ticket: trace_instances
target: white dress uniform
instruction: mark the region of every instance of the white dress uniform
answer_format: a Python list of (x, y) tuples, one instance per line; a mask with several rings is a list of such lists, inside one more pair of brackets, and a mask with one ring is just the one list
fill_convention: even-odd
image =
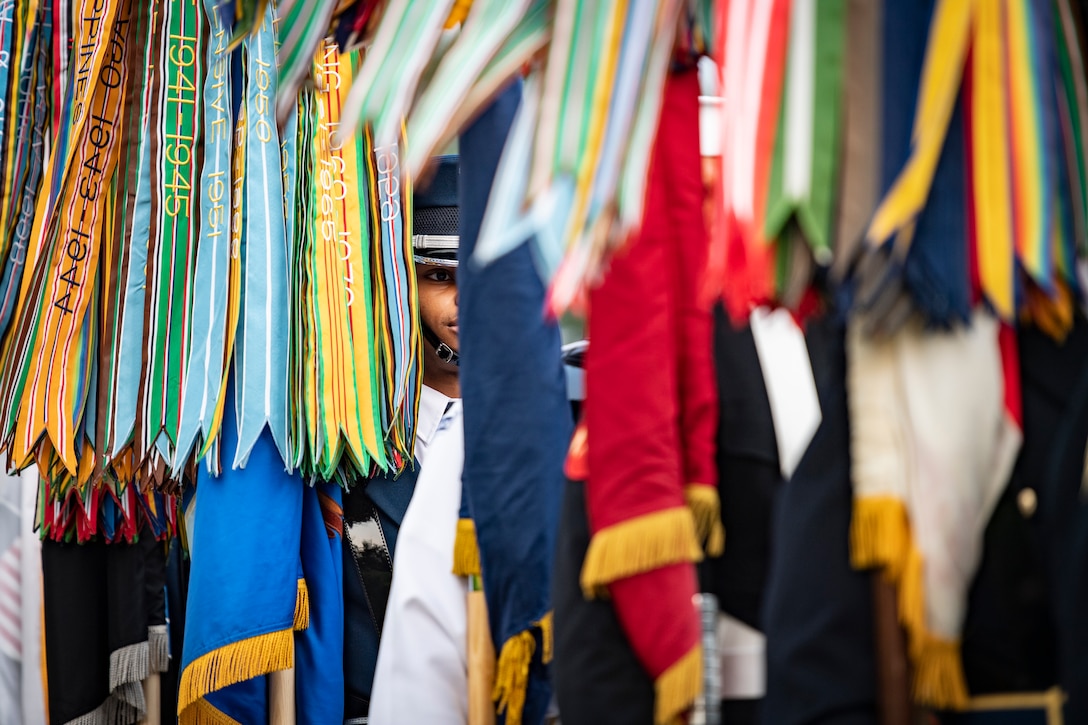
[(418, 441), (416, 452), (422, 468), (398, 534), (388, 606), (380, 643), (368, 719), (369, 725), (464, 724), (468, 715), (467, 693), (466, 614), (467, 581), (452, 574), (453, 550), (461, 499), (461, 479), (464, 457), (464, 438), (461, 403), (424, 387), (419, 420), (424, 421), (424, 411), (438, 403), (444, 409), (432, 439), (425, 443), (425, 466)]

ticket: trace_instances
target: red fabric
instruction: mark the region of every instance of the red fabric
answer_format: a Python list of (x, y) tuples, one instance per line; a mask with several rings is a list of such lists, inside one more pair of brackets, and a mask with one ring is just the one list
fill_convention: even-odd
[(588, 433), (588, 470), (587, 503), (593, 532), (629, 518), (683, 504), (682, 486), (690, 481), (716, 485), (715, 443), (717, 422), (717, 395), (712, 356), (712, 327), (710, 310), (697, 299), (707, 261), (707, 243), (701, 205), (702, 192), (698, 135), (698, 78), (694, 71), (671, 75), (666, 85), (663, 108), (651, 163), (644, 219), (639, 233), (614, 257), (601, 284), (589, 291), (589, 336), (592, 342), (586, 358), (586, 421)]
[[(717, 423), (717, 395), (712, 356), (711, 310), (698, 299), (707, 265), (707, 242), (703, 216), (698, 127), (698, 83), (695, 71), (671, 75), (666, 85), (663, 108), (651, 161), (644, 218), (640, 231), (612, 261), (602, 283), (589, 291), (589, 349), (586, 360), (586, 493), (589, 522), (592, 533), (638, 516), (684, 505), (683, 485), (694, 481), (716, 486), (715, 442)], [(694, 565), (687, 563), (664, 567), (611, 584), (613, 602), (631, 642), (645, 667), (655, 677), (698, 643), (699, 623), (691, 599), (696, 590)]]
[(671, 665), (693, 648), (700, 638), (700, 625), (693, 600), (697, 590), (697, 581), (693, 565), (677, 564), (614, 582), (609, 589), (618, 617), (636, 655), (649, 674), (656, 679)]
[(712, 354), (713, 344), (712, 319), (709, 306), (700, 298), (708, 263), (708, 244), (703, 207), (704, 194), (699, 149), (699, 85), (697, 71), (673, 75), (666, 88), (655, 153), (659, 155), (656, 169), (651, 169), (651, 182), (666, 199), (665, 216), (643, 221), (655, 225), (651, 235), (671, 242), (672, 291), (677, 311), (674, 329), (678, 359), (681, 443), (684, 454), (683, 465), (684, 482), (718, 485), (715, 452), (718, 400)]
[(1019, 358), (1015, 328), (1002, 322), (999, 329), (999, 347), (1001, 356), (1004, 380), (1004, 402), (1006, 414), (1010, 420), (1014, 421), (1021, 430), (1023, 429), (1023, 418)]
[[(764, 63), (759, 113), (757, 123), (755, 167), (750, 181), (754, 190), (752, 219), (741, 224), (730, 210), (723, 209), (725, 202), (722, 188), (718, 189), (717, 226), (714, 232), (710, 273), (720, 277), (706, 288), (720, 291), (722, 300), (732, 320), (737, 323), (745, 323), (752, 308), (774, 300), (775, 247), (764, 238), (763, 223), (784, 81), (790, 10), (789, 0), (774, 0)], [(725, 59), (725, 34), (719, 36), (719, 57)], [(732, 140), (723, 137), (723, 149), (727, 149)], [(722, 124), (722, 134), (730, 134), (728, 124)], [(731, 174), (731, 169), (724, 169), (723, 174)], [(733, 183), (726, 179), (723, 184)], [(727, 9), (721, 15), (728, 15)]]

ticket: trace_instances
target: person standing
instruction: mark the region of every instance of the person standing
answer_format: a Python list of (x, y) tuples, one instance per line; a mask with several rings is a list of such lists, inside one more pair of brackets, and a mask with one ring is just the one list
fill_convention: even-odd
[[(430, 182), (414, 191), (413, 244), (424, 349), (423, 378), (416, 428), (415, 465), (398, 477), (376, 476), (344, 496), (345, 724), (354, 725), (378, 721), (370, 714), (387, 703), (399, 674), (392, 678), (379, 674), (393, 663), (380, 667), (380, 652), (410, 655), (430, 634), (422, 630), (404, 628), (401, 615), (410, 608), (411, 593), (403, 591), (410, 582), (429, 582), (432, 568), (456, 585), (450, 566), (460, 493), (460, 477), (463, 446), (459, 437), (460, 391), (458, 372), (457, 286), (458, 209), (457, 202), (458, 159), (455, 155), (436, 158), (436, 170)], [(422, 558), (410, 554), (408, 568), (398, 565), (395, 579), (393, 564), (409, 552), (423, 551), (436, 533), (412, 524), (417, 510), (440, 504), (448, 498), (453, 502), (446, 555)], [(464, 584), (450, 603), (461, 610), (430, 624), (441, 628), (445, 623), (461, 628), (459, 635), (447, 640), (464, 651)], [(387, 611), (399, 612), (391, 632), (386, 615)]]

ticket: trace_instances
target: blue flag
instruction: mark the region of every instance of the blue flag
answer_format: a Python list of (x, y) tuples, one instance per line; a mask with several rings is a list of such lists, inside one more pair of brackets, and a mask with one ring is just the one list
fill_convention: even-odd
[[(215, 722), (223, 714), (241, 723), (268, 722), (265, 674), (295, 666), (294, 630), (308, 619), (306, 588), (299, 578), (304, 485), (298, 476), (288, 474), (271, 434), (266, 429), (255, 444), (244, 470), (225, 466), (218, 478), (199, 468), (193, 527), (190, 533), (191, 563), (178, 708), (181, 723), (206, 719)], [(238, 442), (235, 407), (228, 404), (223, 416), (221, 453), (227, 461), (233, 460)], [(226, 394), (233, 401), (233, 380)]]
[(296, 651), (296, 696), (297, 724), (302, 725), (341, 724), (344, 719), (344, 620), (342, 539), (343, 529), (342, 490), (334, 483), (319, 483), (304, 490), (303, 497), (301, 552), (301, 563), (307, 586), (309, 605), (309, 627), (295, 633)]
[(460, 137), (460, 228), (459, 311), (461, 375), (465, 431), (465, 457), (463, 481), (476, 530), (492, 634), (498, 654), (495, 695), (506, 723), (541, 723), (552, 693), (545, 666), (551, 655), (550, 587), (559, 507), (564, 483), (563, 464), (574, 423), (566, 394), (559, 327), (544, 317), (545, 287), (536, 270), (530, 245), (521, 245), (482, 269), (471, 261), (500, 155), (522, 95), (520, 80), (498, 96)]

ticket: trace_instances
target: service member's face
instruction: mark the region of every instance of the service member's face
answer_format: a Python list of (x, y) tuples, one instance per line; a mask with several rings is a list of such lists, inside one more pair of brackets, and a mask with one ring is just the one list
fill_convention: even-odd
[[(458, 299), (456, 281), (457, 268), (434, 265), (416, 264), (421, 321), (453, 350), (458, 351)], [(428, 370), (443, 369), (451, 372), (456, 371), (456, 366), (441, 361), (430, 344), (425, 343), (425, 376)]]

